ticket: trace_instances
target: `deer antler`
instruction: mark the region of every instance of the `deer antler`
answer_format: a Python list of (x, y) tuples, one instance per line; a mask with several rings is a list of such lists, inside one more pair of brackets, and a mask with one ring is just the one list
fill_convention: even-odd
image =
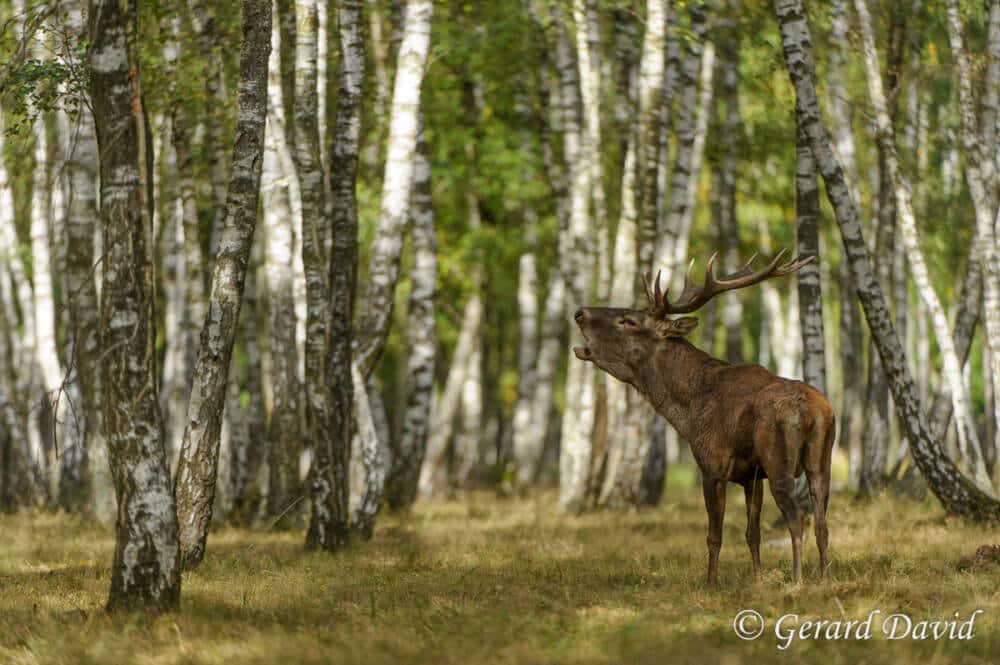
[(713, 268), (718, 256), (718, 252), (713, 253), (707, 263), (704, 283), (700, 285), (694, 283), (691, 278), (694, 262), (693, 258), (685, 275), (684, 287), (680, 296), (676, 302), (669, 301), (667, 292), (661, 290), (660, 281), (661, 272), (659, 270), (652, 288), (647, 277), (643, 275), (651, 315), (659, 319), (669, 314), (690, 313), (700, 308), (715, 296), (727, 291), (748, 287), (772, 278), (788, 275), (797, 271), (812, 261), (816, 257), (797, 258), (782, 265), (779, 265), (787, 250), (782, 249), (767, 266), (757, 271), (752, 270), (752, 265), (758, 254), (753, 255), (743, 268), (731, 274), (718, 278), (714, 274)]

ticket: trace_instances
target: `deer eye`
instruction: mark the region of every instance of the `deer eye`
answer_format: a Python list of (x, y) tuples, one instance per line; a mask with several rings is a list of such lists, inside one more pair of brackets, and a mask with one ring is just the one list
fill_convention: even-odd
[(619, 324), (624, 327), (633, 328), (637, 328), (639, 324), (636, 320), (628, 316), (624, 316), (619, 320)]

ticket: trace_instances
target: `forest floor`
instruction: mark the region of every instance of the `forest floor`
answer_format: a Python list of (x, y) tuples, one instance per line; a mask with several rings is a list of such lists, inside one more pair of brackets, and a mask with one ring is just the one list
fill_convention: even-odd
[[(704, 588), (706, 519), (699, 492), (672, 477), (662, 506), (631, 513), (598, 512), (571, 519), (558, 514), (552, 492), (521, 500), (499, 499), (488, 492), (472, 493), (460, 500), (421, 504), (409, 518), (381, 517), (374, 539), (333, 556), (304, 550), (300, 533), (220, 529), (213, 532), (204, 564), (183, 576), (182, 611), (150, 620), (137, 616), (108, 616), (103, 610), (113, 543), (111, 529), (48, 512), (0, 518), (0, 662), (29, 663), (434, 663), (737, 663), (741, 662), (872, 663), (942, 662), (995, 663), (1000, 649), (1000, 567), (961, 570), (960, 562), (984, 543), (1000, 542), (999, 531), (950, 521), (931, 498), (920, 504), (891, 499), (859, 504), (844, 495), (833, 495), (830, 514), (832, 566), (826, 581), (817, 581), (817, 556), (811, 532), (807, 540), (803, 584), (790, 584), (790, 550), (784, 529), (773, 526), (778, 513), (768, 494), (764, 510), (763, 580), (754, 586), (745, 542), (742, 488), (730, 491), (718, 593)], [(878, 609), (870, 640), (795, 640), (786, 651), (772, 626), (782, 614), (799, 614), (804, 619), (864, 619)], [(900, 612), (917, 621), (966, 619), (978, 608), (972, 640), (889, 640), (880, 632), (882, 617)], [(759, 640), (743, 641), (733, 631), (734, 616), (744, 608), (759, 611), (767, 623)]]

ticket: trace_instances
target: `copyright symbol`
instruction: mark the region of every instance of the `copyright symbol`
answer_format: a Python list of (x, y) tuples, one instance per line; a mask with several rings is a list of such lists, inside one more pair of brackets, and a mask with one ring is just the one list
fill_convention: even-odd
[(739, 638), (746, 641), (751, 641), (756, 639), (761, 636), (765, 628), (765, 622), (763, 616), (757, 611), (750, 609), (740, 611), (734, 618), (733, 625), (734, 631)]

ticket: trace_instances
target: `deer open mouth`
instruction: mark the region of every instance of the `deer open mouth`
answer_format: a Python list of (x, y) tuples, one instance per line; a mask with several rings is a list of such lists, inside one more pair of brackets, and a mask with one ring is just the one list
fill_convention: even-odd
[(573, 350), (577, 358), (585, 361), (592, 360), (593, 356), (591, 349), (587, 346), (574, 346)]

